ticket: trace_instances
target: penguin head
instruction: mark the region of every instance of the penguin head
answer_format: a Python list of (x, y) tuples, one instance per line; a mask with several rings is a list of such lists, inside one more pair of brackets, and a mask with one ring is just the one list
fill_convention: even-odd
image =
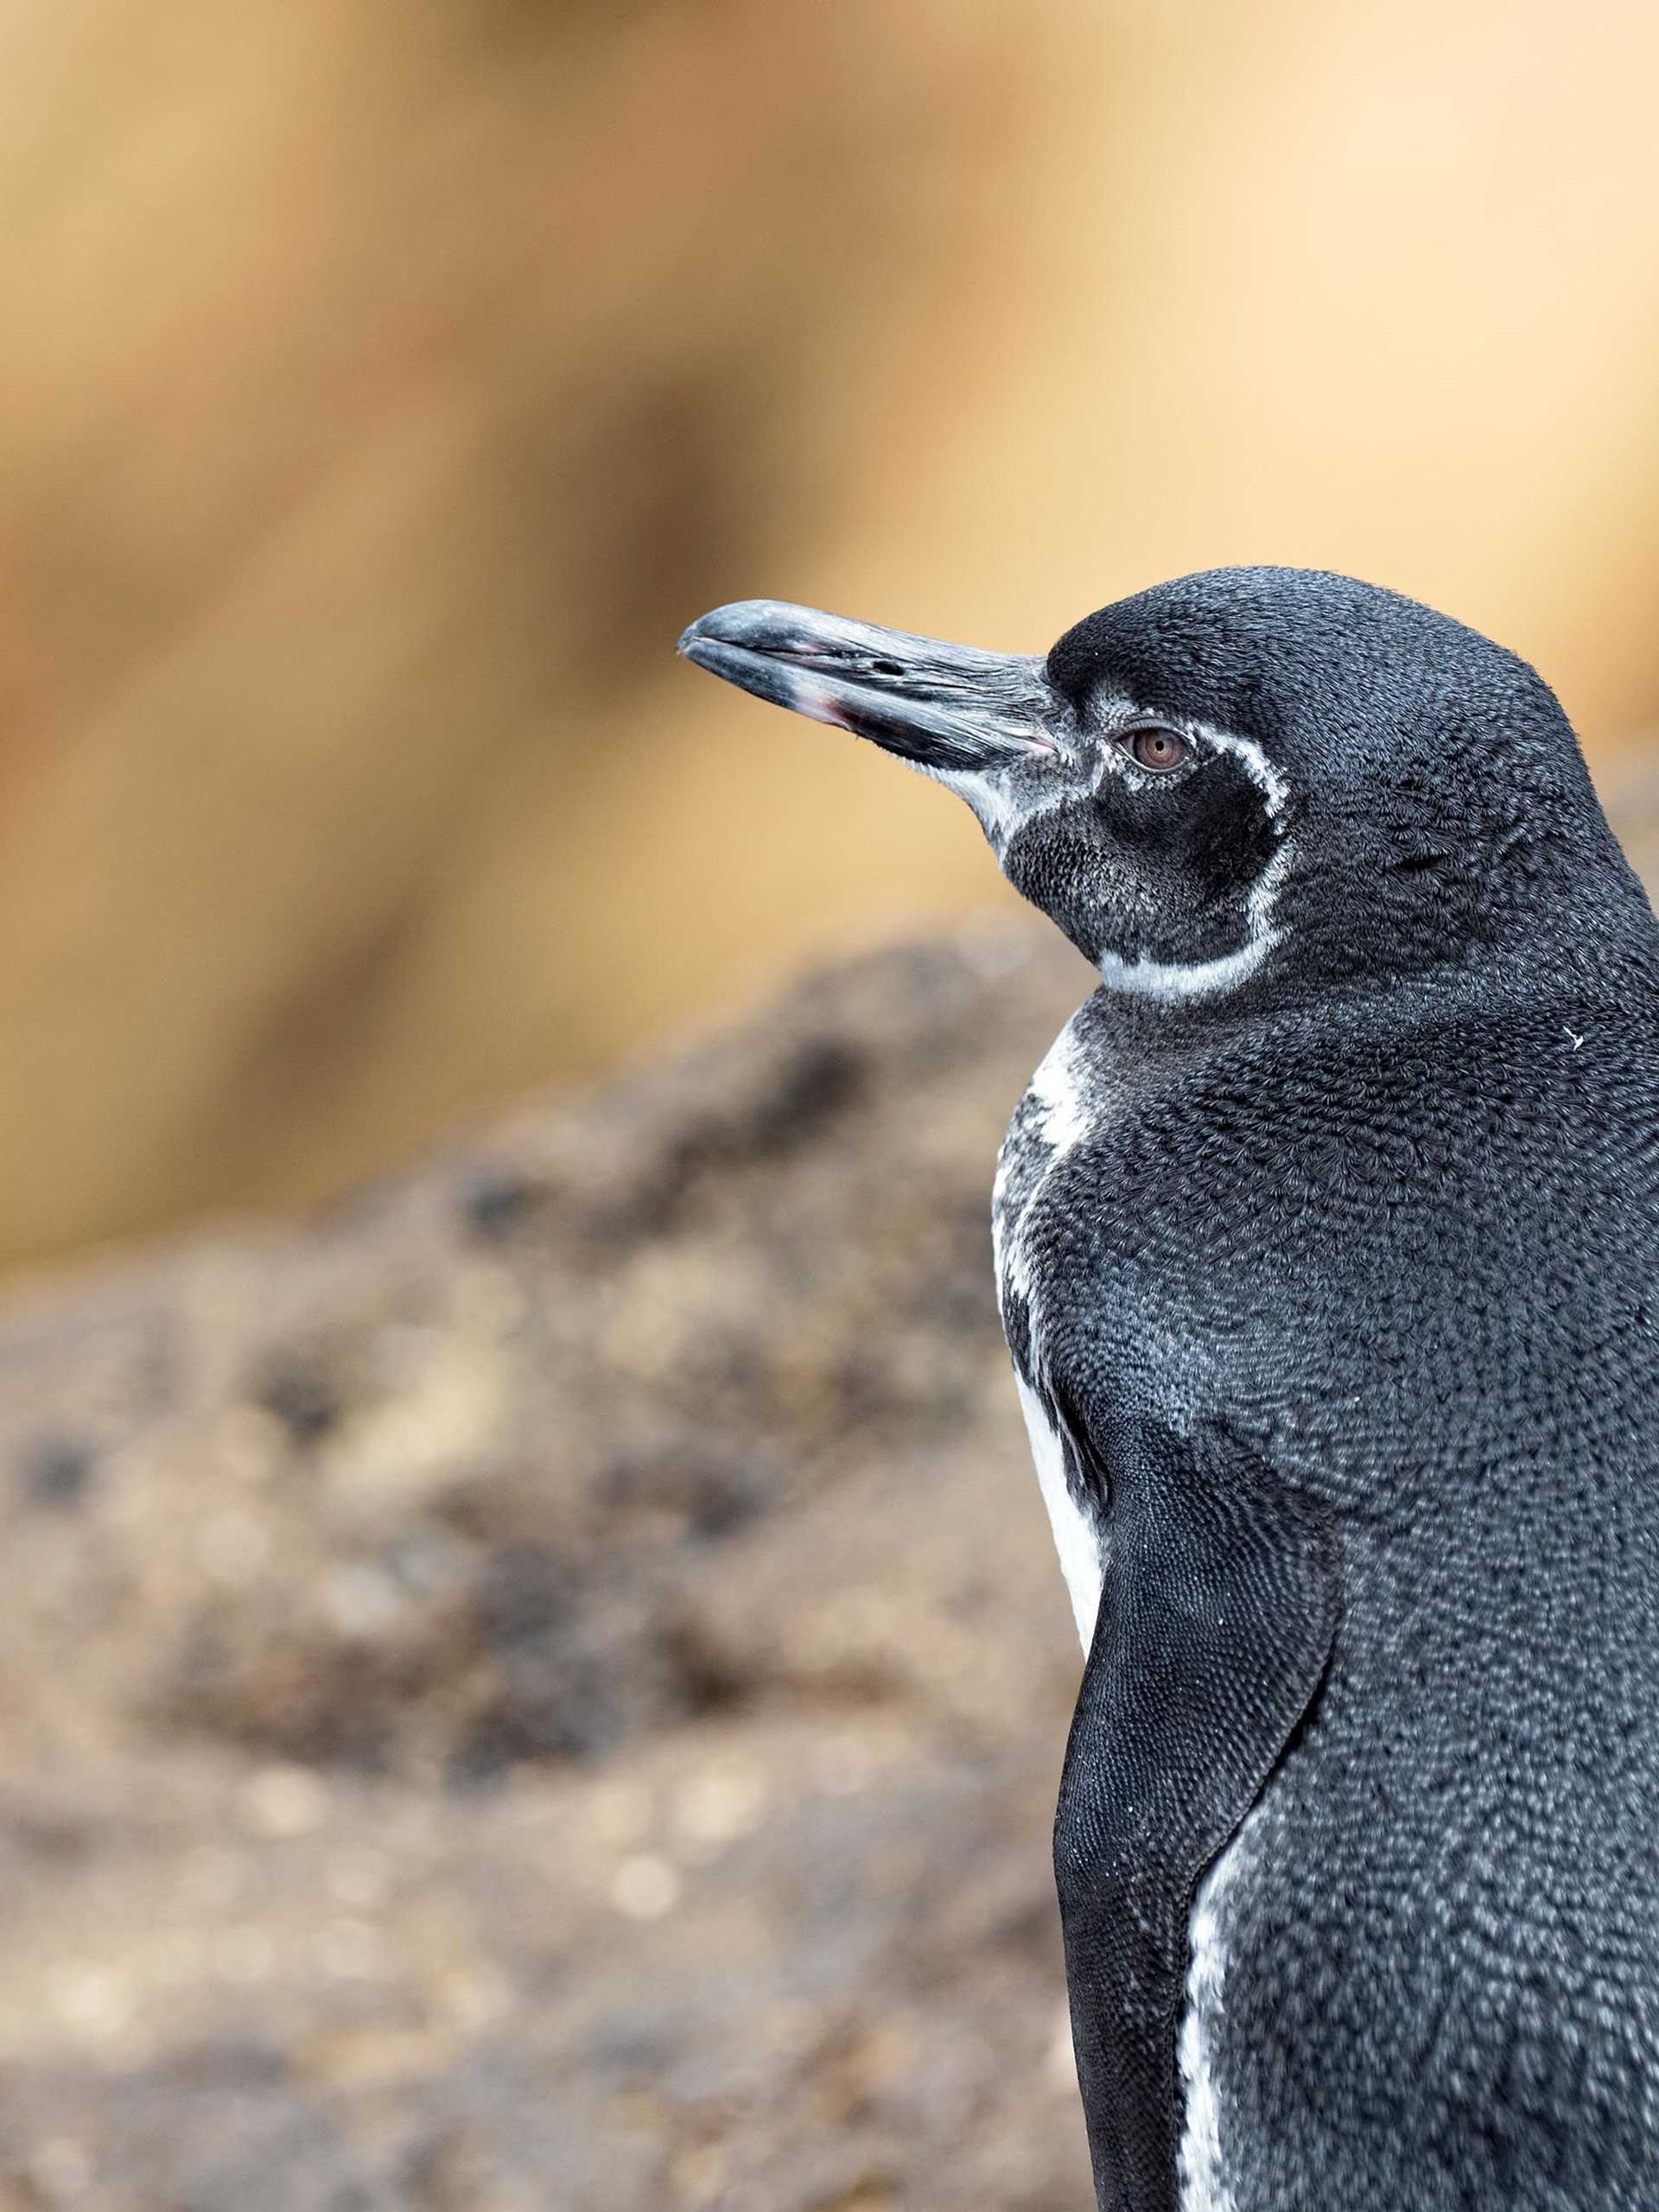
[(703, 616), (679, 641), (685, 656), (757, 696), (871, 740), (965, 798), (1014, 887), (1054, 920), (1116, 992), (1169, 1005), (1420, 969), (1524, 934), (1535, 950), (1577, 927), (1598, 880), (1627, 892), (1630, 879), (1604, 824), (1568, 722), (1544, 683), (1516, 656), (1450, 620), (1390, 592), (1321, 572), (1259, 568), (1210, 571), (1111, 604), (1074, 626), (1043, 656), (999, 655), (944, 644), (774, 601), (742, 601)]

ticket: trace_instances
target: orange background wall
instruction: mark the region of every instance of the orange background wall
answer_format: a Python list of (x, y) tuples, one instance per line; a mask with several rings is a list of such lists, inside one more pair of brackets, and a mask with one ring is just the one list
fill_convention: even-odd
[(17, 1), (0, 24), (0, 1260), (39, 1255), (203, 1211), (321, 1195), (524, 1084), (605, 1063), (834, 945), (1003, 897), (966, 813), (880, 758), (745, 702), (674, 661), (680, 625), (724, 597), (786, 595), (995, 646), (1039, 646), (1088, 607), (1175, 571), (1239, 559), (1339, 566), (1429, 598), (1526, 652), (1554, 679), (1609, 784), (1636, 773), (1659, 706), (1653, 609), (1659, 553), (1659, 18), (1649, 7), (1287, 0), (1261, 7), (933, 0), (533, 7), (520, 0)]

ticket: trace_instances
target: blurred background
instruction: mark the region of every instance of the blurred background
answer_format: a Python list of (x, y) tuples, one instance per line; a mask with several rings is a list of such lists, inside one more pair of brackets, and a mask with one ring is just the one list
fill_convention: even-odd
[(1092, 606), (1185, 569), (1249, 560), (1341, 568), (1427, 599), (1521, 650), (1557, 685), (1637, 861), (1658, 858), (1659, 570), (1659, 16), (1632, 0), (1568, 19), (1542, 2), (843, 0), (832, 8), (659, 0), (17, 0), (0, 22), (0, 1266), (13, 1271), (0, 1347), (0, 2212), (874, 2212), (1077, 2205), (1086, 2193), (1045, 1840), (1078, 1656), (1014, 1413), (988, 1287), (986, 1190), (1007, 1107), (1087, 978), (1013, 907), (965, 811), (852, 742), (767, 711), (675, 660), (678, 629), (723, 599), (775, 594), (1000, 649), (1039, 649)]
[(210, 1211), (315, 1199), (530, 1083), (604, 1065), (832, 947), (999, 899), (969, 819), (874, 756), (765, 713), (675, 663), (677, 629), (716, 601), (762, 592), (1000, 648), (1039, 648), (1093, 605), (1185, 569), (1256, 559), (1340, 567), (1429, 599), (1534, 658), (1560, 689), (1607, 782), (1624, 776), (1659, 712), (1651, 600), (1659, 552), (1659, 149), (1647, 114), (1659, 28), (1637, 0), (1567, 25), (1547, 4), (557, 4), (533, 0), (169, 0), (140, 17), (105, 0), (24, 1), (0, 24), (0, 548), (9, 583), (1, 654), (0, 1258), (23, 1261)]

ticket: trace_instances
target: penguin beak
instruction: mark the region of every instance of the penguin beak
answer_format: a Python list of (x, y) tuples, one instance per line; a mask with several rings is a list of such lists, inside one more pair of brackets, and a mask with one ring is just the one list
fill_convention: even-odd
[(925, 772), (948, 775), (1001, 768), (1058, 750), (1044, 721), (1056, 711), (1041, 656), (1001, 656), (882, 628), (790, 603), (758, 600), (725, 605), (694, 622), (678, 640), (681, 655), (759, 697), (869, 740)]

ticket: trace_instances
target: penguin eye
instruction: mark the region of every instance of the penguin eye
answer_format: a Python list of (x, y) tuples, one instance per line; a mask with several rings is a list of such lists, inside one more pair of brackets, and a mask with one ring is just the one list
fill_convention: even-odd
[(1134, 761), (1143, 769), (1157, 774), (1167, 774), (1184, 766), (1192, 752), (1190, 743), (1181, 734), (1164, 725), (1144, 725), (1124, 734), (1118, 741)]

